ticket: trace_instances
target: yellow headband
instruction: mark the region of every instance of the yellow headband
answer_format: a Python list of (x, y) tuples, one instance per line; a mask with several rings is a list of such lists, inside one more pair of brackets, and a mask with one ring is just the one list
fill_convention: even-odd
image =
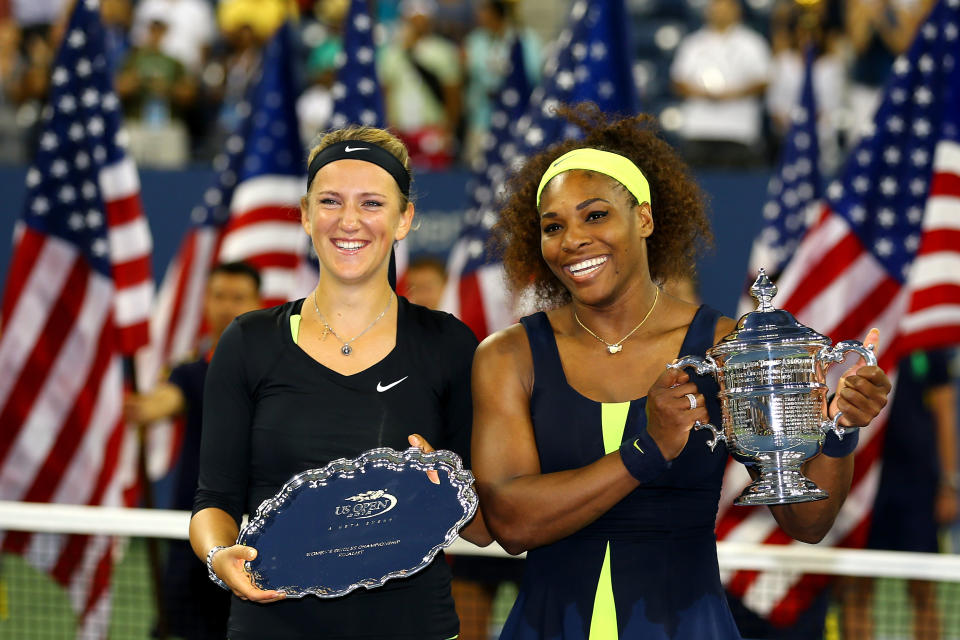
[(541, 179), (537, 192), (537, 207), (539, 208), (541, 195), (548, 182), (557, 175), (563, 172), (571, 170), (587, 170), (602, 173), (614, 179), (624, 186), (637, 200), (640, 205), (645, 202), (650, 203), (650, 191), (648, 181), (638, 167), (630, 160), (622, 155), (593, 148), (577, 148), (557, 158), (548, 168)]

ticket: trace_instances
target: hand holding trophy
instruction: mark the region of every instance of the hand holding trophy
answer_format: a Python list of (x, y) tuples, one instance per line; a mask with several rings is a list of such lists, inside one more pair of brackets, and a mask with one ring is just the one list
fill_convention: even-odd
[(712, 449), (722, 440), (739, 459), (754, 465), (759, 475), (733, 502), (738, 505), (774, 505), (825, 499), (828, 495), (801, 472), (802, 464), (820, 452), (827, 434), (832, 430), (841, 441), (849, 427), (841, 424), (843, 411), (837, 410), (831, 419), (824, 419), (823, 412), (827, 397), (826, 370), (833, 363), (842, 362), (846, 352), (857, 352), (868, 366), (877, 365), (872, 344), (866, 346), (855, 340), (844, 341), (830, 347), (830, 339), (801, 324), (787, 311), (775, 308), (771, 301), (778, 291), (761, 268), (750, 292), (758, 302), (758, 309), (741, 317), (735, 329), (707, 352), (706, 358), (684, 356), (668, 368), (695, 367), (698, 374), (712, 374), (719, 383), (723, 422), (722, 429), (708, 423), (694, 426), (711, 430), (715, 437), (706, 444)]

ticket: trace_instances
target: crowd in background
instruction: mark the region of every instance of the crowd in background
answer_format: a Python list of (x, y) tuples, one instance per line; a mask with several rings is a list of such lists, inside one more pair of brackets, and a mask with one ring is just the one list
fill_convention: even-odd
[[(827, 170), (835, 166), (856, 136), (857, 124), (866, 121), (895, 56), (906, 48), (932, 0), (626, 0), (636, 55), (631, 62), (643, 109), (659, 115), (663, 127), (696, 165), (763, 166), (773, 162), (803, 78), (803, 52), (812, 45), (816, 57), (814, 75), (822, 149)], [(297, 108), (305, 143), (330, 124), (334, 82), (348, 0), (101, 0), (101, 12), (108, 36), (109, 59), (130, 130), (132, 150), (142, 166), (174, 167), (210, 161), (242, 116), (242, 101), (256, 74), (264, 44), (288, 16), (296, 13), (302, 93)], [(377, 66), (389, 124), (409, 145), (417, 165), (434, 169), (467, 164), (479, 155), (491, 115), (491, 101), (506, 74), (511, 42), (522, 41), (526, 71), (534, 86), (566, 14), (548, 0), (370, 0), (377, 23)], [(27, 163), (69, 0), (0, 0), (0, 163)]]

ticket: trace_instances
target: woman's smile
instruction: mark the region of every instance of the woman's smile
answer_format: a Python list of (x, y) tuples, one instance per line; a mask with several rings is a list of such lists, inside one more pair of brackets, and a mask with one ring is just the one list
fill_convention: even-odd
[(608, 256), (599, 256), (583, 259), (578, 261), (564, 266), (564, 270), (572, 277), (576, 280), (584, 280), (590, 278), (604, 267), (608, 260)]
[(347, 255), (355, 255), (370, 244), (369, 240), (334, 238), (330, 240), (334, 246), (338, 249), (338, 252)]

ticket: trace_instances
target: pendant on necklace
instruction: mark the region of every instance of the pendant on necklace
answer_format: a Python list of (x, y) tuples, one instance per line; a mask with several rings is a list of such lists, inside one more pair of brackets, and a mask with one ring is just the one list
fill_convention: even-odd
[(352, 351), (352, 347), (348, 344), (344, 344), (341, 349), (342, 354), (346, 356), (347, 356), (351, 355)]
[(607, 349), (610, 354), (614, 354), (619, 353), (622, 349), (623, 348), (622, 344), (613, 344), (607, 346)]

